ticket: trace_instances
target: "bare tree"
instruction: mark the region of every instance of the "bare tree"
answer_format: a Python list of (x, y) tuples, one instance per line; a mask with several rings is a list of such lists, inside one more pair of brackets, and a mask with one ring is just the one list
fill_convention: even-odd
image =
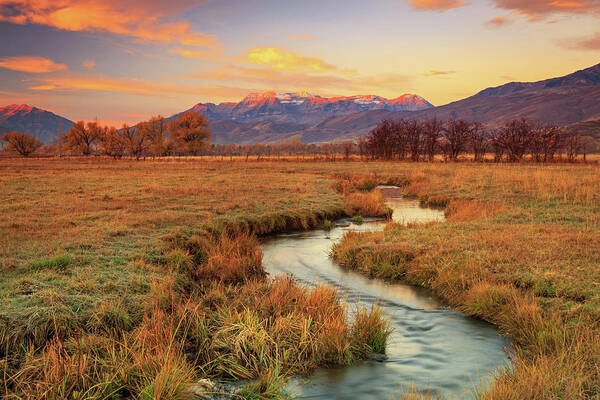
[(403, 128), (404, 132), (405, 132), (408, 149), (410, 153), (412, 161), (417, 162), (420, 160), (421, 153), (423, 146), (423, 126), (421, 122), (413, 119), (411, 120), (404, 121)]
[(423, 124), (423, 153), (427, 158), (429, 162), (433, 162), (434, 160), (437, 149), (438, 149), (439, 141), (443, 127), (443, 123), (435, 117), (428, 120)]
[(498, 132), (494, 140), (498, 145), (502, 147), (507, 154), (509, 162), (517, 162), (521, 161), (523, 157), (529, 149), (532, 139), (532, 131), (533, 131), (531, 123), (525, 119), (514, 119), (514, 120), (507, 122)]
[(398, 138), (396, 132), (398, 124), (391, 120), (383, 120), (371, 131), (367, 140), (367, 145), (373, 158), (380, 157), (384, 159), (393, 159), (394, 151), (397, 146), (396, 142)]
[(474, 161), (479, 162), (483, 161), (483, 159), (488, 148), (488, 134), (483, 124), (477, 123), (473, 123), (471, 128), (468, 132), (468, 142), (474, 157)]
[(465, 151), (471, 129), (473, 128), (473, 124), (464, 120), (456, 120), (450, 119), (440, 133), (442, 133), (442, 138), (441, 147), (447, 160), (453, 161), (457, 161), (460, 154)]
[(352, 143), (344, 143), (343, 146), (344, 156), (344, 160), (347, 161), (349, 160), (351, 151), (352, 149)]
[(576, 132), (572, 130), (567, 130), (563, 132), (564, 138), (564, 148), (567, 158), (568, 162), (575, 162), (579, 153), (583, 150), (584, 146), (584, 142), (581, 135)]

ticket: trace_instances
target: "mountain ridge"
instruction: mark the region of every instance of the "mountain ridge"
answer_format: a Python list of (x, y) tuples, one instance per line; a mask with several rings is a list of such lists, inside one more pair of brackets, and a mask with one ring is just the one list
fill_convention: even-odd
[(435, 107), (422, 97), (415, 94), (405, 94), (393, 99), (389, 99), (375, 95), (338, 96), (329, 98), (305, 92), (277, 93), (273, 91), (258, 93), (251, 93), (237, 103), (227, 102), (218, 104), (212, 103), (199, 103), (184, 112), (191, 111), (201, 112), (209, 119), (228, 119), (237, 121), (254, 122), (267, 120), (277, 122), (303, 124), (314, 124), (329, 117), (377, 109), (383, 109), (391, 111), (417, 111)]
[[(408, 94), (389, 99), (374, 95), (341, 96), (328, 98), (306, 92), (294, 93), (277, 93), (273, 91), (260, 93), (251, 93), (239, 102), (199, 103), (184, 112), (191, 111), (202, 112), (210, 122), (213, 135), (213, 143), (240, 143), (277, 142), (294, 138), (307, 142), (320, 142), (354, 140), (365, 135), (381, 120), (387, 118), (408, 118), (425, 119), (435, 117), (440, 119), (459, 118), (485, 123), (492, 127), (497, 127), (514, 118), (525, 118), (562, 126), (582, 126), (583, 122), (600, 120), (600, 64), (559, 77), (551, 78), (535, 82), (512, 82), (484, 89), (472, 96), (442, 106), (434, 107), (421, 96)], [(12, 105), (0, 108), (0, 134), (5, 130), (17, 130), (36, 135), (41, 140), (46, 142), (55, 138), (59, 123), (63, 123), (63, 130), (67, 130), (72, 122), (48, 111), (25, 105)], [(54, 124), (44, 129), (42, 116), (50, 118)], [(20, 117), (29, 114), (33, 115), (32, 121), (18, 121)], [(594, 129), (598, 124), (592, 124), (590, 129)], [(167, 118), (176, 118), (180, 113)], [(10, 112), (3, 112), (11, 106)]]
[(24, 132), (35, 136), (40, 140), (47, 143), (57, 138), (59, 130), (68, 131), (73, 124), (73, 122), (52, 112), (33, 106), (25, 104), (12, 104), (0, 108), (0, 134), (10, 131), (15, 131)]

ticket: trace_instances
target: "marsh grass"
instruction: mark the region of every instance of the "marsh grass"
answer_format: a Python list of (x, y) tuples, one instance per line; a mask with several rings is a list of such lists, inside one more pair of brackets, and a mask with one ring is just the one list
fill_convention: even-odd
[(593, 398), (599, 396), (599, 331), (600, 182), (597, 165), (521, 165), (384, 163), (222, 162), (189, 159), (140, 162), (99, 160), (37, 160), (1, 159), (0, 168), (0, 260), (0, 347), (4, 394), (10, 398), (176, 398), (185, 396), (188, 385), (203, 377), (222, 379), (260, 379), (247, 396), (277, 397), (280, 384), (289, 374), (310, 372), (317, 366), (347, 365), (379, 349), (386, 334), (385, 317), (364, 309), (353, 323), (346, 320), (346, 310), (333, 289), (324, 287), (306, 290), (285, 279), (269, 281), (260, 267), (256, 235), (316, 227), (342, 216), (387, 214), (380, 196), (371, 192), (378, 184), (401, 185), (405, 193), (426, 204), (447, 207), (448, 223), (403, 227), (391, 222), (385, 232), (348, 234), (332, 254), (346, 266), (379, 278), (399, 279), (434, 290), (447, 303), (468, 314), (493, 322), (516, 343), (512, 372), (497, 376), (490, 390), (477, 396), (492, 399), (530, 399)]
[[(403, 172), (407, 180), (405, 190), (426, 204), (445, 207), (447, 222), (439, 224), (400, 226), (391, 223), (383, 232), (371, 233), (348, 232), (340, 243), (333, 247), (332, 256), (344, 266), (368, 275), (393, 280), (402, 279), (412, 284), (430, 288), (445, 301), (466, 314), (487, 320), (497, 325), (500, 331), (514, 340), (513, 368), (495, 378), (489, 391), (475, 394), (478, 398), (501, 399), (572, 399), (595, 398), (600, 395), (600, 344), (600, 294), (597, 289), (600, 260), (600, 191), (600, 178), (597, 167), (564, 168), (550, 167), (452, 168), (446, 165)], [(420, 398), (419, 394), (409, 393), (404, 398)]]
[[(358, 312), (356, 320), (349, 323), (345, 307), (335, 290), (324, 286), (308, 290), (298, 286), (290, 279), (268, 280), (262, 265), (262, 252), (256, 235), (319, 226), (346, 213), (344, 200), (331, 192), (328, 178), (286, 169), (273, 171), (268, 185), (259, 181), (247, 185), (248, 168), (218, 169), (210, 165), (179, 164), (167, 174), (149, 174), (144, 164), (112, 163), (72, 165), (53, 164), (60, 169), (48, 179), (56, 185), (41, 187), (34, 183), (44, 172), (29, 164), (28, 186), (21, 186), (21, 173), (13, 164), (7, 168), (14, 176), (13, 187), (1, 194), (23, 204), (31, 214), (26, 215), (4, 203), (10, 219), (18, 221), (0, 228), (14, 233), (1, 249), (11, 260), (3, 272), (2, 289), (7, 301), (0, 306), (4, 380), (3, 390), (8, 398), (84, 399), (101, 398), (178, 399), (187, 397), (190, 385), (202, 378), (252, 381), (241, 393), (245, 398), (284, 398), (283, 383), (290, 374), (307, 373), (318, 367), (349, 365), (373, 351), (384, 351), (388, 330), (379, 310)], [(36, 209), (19, 195), (24, 187), (38, 187), (40, 199), (60, 190), (70, 208)], [(26, 228), (39, 218), (36, 213), (45, 213), (56, 225), (44, 226), (34, 233)], [(18, 239), (28, 231), (28, 246), (17, 246)], [(57, 232), (64, 243), (53, 242)], [(196, 179), (200, 170), (207, 175)]]

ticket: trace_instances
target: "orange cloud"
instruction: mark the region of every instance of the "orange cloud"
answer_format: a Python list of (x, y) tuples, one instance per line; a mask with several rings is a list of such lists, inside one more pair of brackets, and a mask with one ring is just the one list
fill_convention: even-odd
[(506, 25), (510, 23), (511, 22), (507, 16), (497, 16), (487, 21), (484, 25), (490, 28), (498, 28)]
[(550, 3), (551, 6), (559, 8), (573, 9), (582, 8), (586, 7), (586, 4), (583, 3), (578, 1), (554, 1)]
[(56, 89), (56, 86), (54, 85), (49, 84), (45, 85), (39, 85), (28, 88), (30, 89), (38, 91), (48, 91)]
[(312, 89), (320, 87), (342, 87), (349, 84), (349, 78), (342, 76), (327, 74), (320, 74), (316, 75), (298, 71), (286, 71), (267, 68), (251, 68), (233, 65), (228, 65), (203, 73), (191, 76), (189, 78), (229, 82), (243, 82), (254, 87), (258, 86), (265, 89), (288, 90), (292, 84), (296, 88), (308, 88)]
[(24, 56), (20, 57), (8, 57), (0, 59), (0, 68), (3, 68), (18, 71), (33, 73), (44, 73), (67, 70), (68, 69), (67, 65), (58, 63), (44, 57), (30, 56)]
[(172, 21), (179, 13), (202, 2), (191, 0), (173, 2), (134, 0), (125, 1), (117, 0), (0, 0), (0, 20), (16, 24), (38, 24), (51, 26), (62, 30), (73, 31), (97, 31), (129, 36), (140, 40), (162, 42), (174, 42), (184, 45), (213, 48), (218, 47), (216, 36), (194, 31), (186, 21)]
[(304, 71), (292, 71), (278, 70), (271, 68), (251, 68), (233, 65), (228, 65), (203, 73), (186, 77), (204, 80), (242, 84), (253, 87), (259, 90), (293, 91), (317, 91), (323, 94), (326, 92), (335, 94), (353, 92), (369, 93), (373, 91), (386, 91), (392, 95), (405, 92), (405, 86), (409, 80), (407, 76), (394, 73), (382, 74), (375, 76), (351, 75), (329, 73), (323, 74), (314, 74)]
[(310, 35), (292, 35), (288, 36), (288, 39), (295, 40), (316, 40), (317, 38), (316, 36)]
[(526, 16), (528, 20), (533, 22), (538, 21), (552, 14), (580, 14), (593, 12), (597, 14), (600, 10), (600, 2), (597, 0), (547, 0), (492, 0), (496, 7), (499, 8), (514, 11), (518, 14)]
[(293, 51), (284, 49), (280, 47), (254, 47), (247, 51), (245, 57), (245, 61), (251, 64), (270, 67), (276, 70), (297, 71), (326, 72), (339, 71), (336, 66), (329, 64), (318, 58), (312, 57), (304, 57)]
[(216, 57), (219, 53), (219, 52), (212, 51), (198, 50), (193, 50), (181, 48), (175, 48), (170, 50), (170, 53), (177, 54), (181, 56), (186, 58), (205, 59), (212, 59)]
[(406, 83), (410, 80), (407, 76), (396, 73), (381, 73), (376, 76), (364, 75), (354, 70), (341, 69), (319, 58), (301, 55), (293, 51), (277, 47), (255, 47), (248, 50), (245, 55), (231, 60), (249, 65), (224, 65), (202, 73), (185, 77), (217, 82), (254, 87), (258, 90), (295, 91), (317, 91), (321, 93), (337, 94), (350, 92), (371, 94), (375, 91), (395, 95), (399, 92), (404, 93)]
[(191, 87), (188, 85), (176, 85), (169, 83), (154, 82), (134, 79), (118, 79), (101, 76), (95, 77), (60, 77), (41, 79), (40, 84), (29, 87), (30, 90), (39, 91), (72, 90), (86, 90), (110, 92), (122, 93), (151, 96), (168, 95), (179, 95), (206, 96), (222, 98), (230, 98), (234, 96), (243, 96), (250, 91), (248, 88), (239, 88), (223, 86), (211, 86)]
[(414, 7), (419, 10), (424, 10), (445, 11), (465, 5), (465, 1), (449, 0), (409, 0)]
[(86, 59), (82, 62), (82, 66), (85, 68), (90, 70), (95, 68), (96, 64), (96, 62), (92, 60), (88, 59)]

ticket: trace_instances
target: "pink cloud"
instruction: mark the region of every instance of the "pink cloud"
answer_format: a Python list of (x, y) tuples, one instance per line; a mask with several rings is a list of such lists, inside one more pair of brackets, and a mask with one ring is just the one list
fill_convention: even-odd
[(592, 12), (597, 13), (600, 9), (600, 2), (597, 0), (491, 0), (497, 8), (513, 11), (520, 15), (525, 16), (528, 20), (533, 22), (541, 20), (550, 15), (557, 14), (583, 14)]
[(498, 28), (502, 27), (511, 23), (510, 19), (506, 16), (497, 16), (487, 21), (484, 25), (489, 28)]
[(466, 4), (466, 2), (461, 0), (409, 0), (412, 5), (418, 10), (441, 11), (446, 11), (455, 8), (460, 7)]

